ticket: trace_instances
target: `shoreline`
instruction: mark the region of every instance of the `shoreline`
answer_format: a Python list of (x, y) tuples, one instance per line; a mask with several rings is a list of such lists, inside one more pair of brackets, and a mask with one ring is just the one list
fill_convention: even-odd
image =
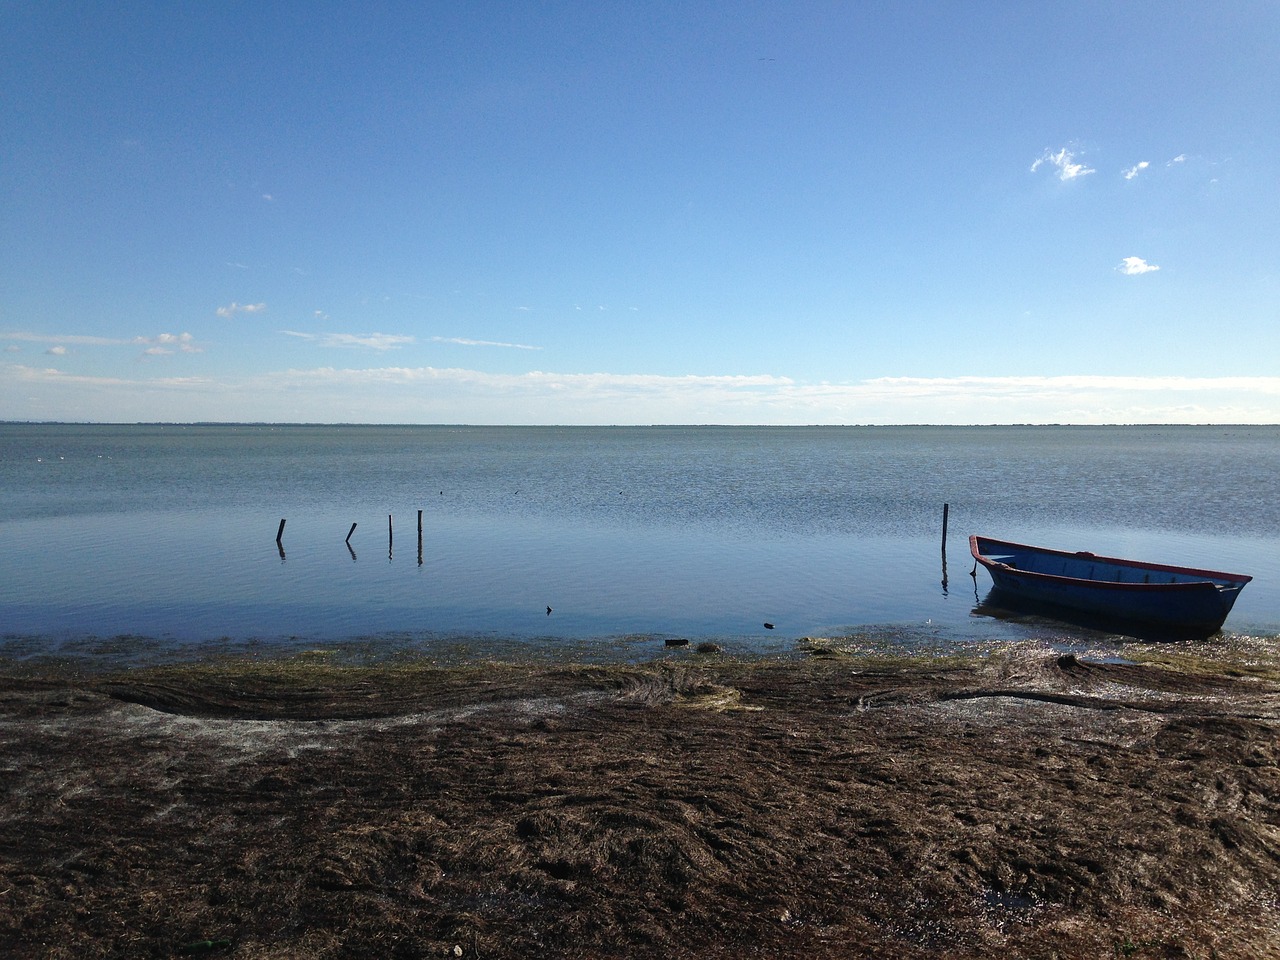
[(341, 665), (323, 651), (266, 659), (226, 658), (93, 675), (0, 669), (0, 757), (8, 785), (0, 816), (0, 948), (13, 957), (171, 956), (187, 947), (243, 957), (987, 957), (1263, 957), (1280, 955), (1280, 654), (1262, 642), (1195, 651), (1181, 645), (1127, 647), (1128, 658), (1094, 658), (1024, 645), (972, 655), (917, 656), (821, 647), (787, 659), (706, 656), (614, 664), (502, 663)]
[(133, 671), (204, 666), (222, 663), (265, 664), (304, 657), (352, 668), (419, 666), (450, 668), (499, 663), (548, 668), (559, 666), (627, 666), (673, 662), (697, 665), (710, 653), (745, 662), (798, 661), (827, 655), (901, 662), (941, 658), (976, 661), (1013, 652), (1043, 651), (1095, 659), (1122, 660), (1173, 651), (1212, 660), (1268, 660), (1280, 646), (1280, 633), (1223, 632), (1202, 640), (1145, 640), (1113, 633), (1029, 619), (1025, 622), (1011, 621), (1007, 634), (956, 634), (943, 625), (875, 624), (828, 636), (707, 635), (640, 632), (580, 637), (402, 630), (346, 636), (214, 636), (192, 639), (142, 633), (11, 633), (0, 636), (0, 676), (83, 678)]

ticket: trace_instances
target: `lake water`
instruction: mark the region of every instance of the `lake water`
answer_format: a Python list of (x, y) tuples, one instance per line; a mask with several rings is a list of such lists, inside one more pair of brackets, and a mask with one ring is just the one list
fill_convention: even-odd
[[(515, 642), (550, 651), (644, 646), (666, 637), (709, 639), (752, 652), (788, 649), (799, 637), (887, 634), (936, 643), (1040, 637), (1070, 643), (1073, 629), (1049, 622), (988, 616), (978, 609), (991, 586), (984, 570), (971, 579), (968, 533), (1253, 575), (1225, 626), (1227, 634), (1280, 636), (1280, 427), (703, 427), (605, 428), (204, 425), (0, 425), (0, 633), (9, 652), (51, 649), (91, 638), (145, 637), (150, 647), (207, 642), (305, 643), (356, 639), (393, 645)], [(951, 506), (946, 566), (941, 541), (943, 504)], [(422, 550), (418, 547), (417, 511), (423, 511)]]

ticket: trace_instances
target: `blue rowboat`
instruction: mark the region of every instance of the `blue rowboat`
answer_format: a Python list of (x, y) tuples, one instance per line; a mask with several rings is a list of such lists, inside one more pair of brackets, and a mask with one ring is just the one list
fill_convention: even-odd
[(1208, 636), (1220, 629), (1242, 588), (1253, 578), (1249, 576), (1105, 557), (1086, 552), (1070, 552), (1025, 545), (974, 535), (970, 537), (971, 553), (987, 570), (999, 595), (1183, 636)]

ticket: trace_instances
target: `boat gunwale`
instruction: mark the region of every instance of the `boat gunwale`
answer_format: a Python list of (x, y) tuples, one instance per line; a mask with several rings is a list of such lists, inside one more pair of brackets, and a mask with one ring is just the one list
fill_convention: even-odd
[[(1098, 589), (1150, 592), (1177, 592), (1210, 588), (1216, 590), (1239, 590), (1252, 580), (1251, 576), (1210, 570), (1109, 557), (1084, 551), (1068, 551), (1025, 544), (973, 534), (969, 538), (971, 552), (975, 559), (989, 569), (995, 568), (1013, 575), (1060, 582), (1066, 584), (1079, 584)], [(977, 544), (981, 541), (1026, 551), (1077, 560), (1088, 559), (1125, 568), (1178, 574), (1205, 578), (1196, 580), (1160, 584), (1097, 580), (1066, 575), (1046, 573), (1014, 567), (993, 559), (982, 552)]]

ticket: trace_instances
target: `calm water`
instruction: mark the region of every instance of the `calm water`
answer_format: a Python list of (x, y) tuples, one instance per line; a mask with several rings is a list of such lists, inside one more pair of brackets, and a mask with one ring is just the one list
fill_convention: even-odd
[[(24, 649), (92, 636), (141, 635), (174, 644), (208, 640), (393, 638), (398, 642), (500, 637), (540, 645), (606, 643), (624, 636), (714, 638), (754, 649), (788, 648), (797, 637), (879, 631), (944, 641), (1072, 634), (1058, 625), (993, 618), (974, 611), (991, 587), (984, 571), (971, 579), (966, 537), (971, 531), (1054, 546), (1253, 574), (1226, 626), (1227, 633), (1280, 635), (1280, 427), (540, 428), (228, 426), (92, 426), (0, 424), (0, 636)], [(942, 504), (950, 503), (949, 565), (941, 563)], [(287, 518), (282, 555), (274, 541), (280, 519)], [(424, 511), (423, 547), (418, 551), (417, 510)]]

